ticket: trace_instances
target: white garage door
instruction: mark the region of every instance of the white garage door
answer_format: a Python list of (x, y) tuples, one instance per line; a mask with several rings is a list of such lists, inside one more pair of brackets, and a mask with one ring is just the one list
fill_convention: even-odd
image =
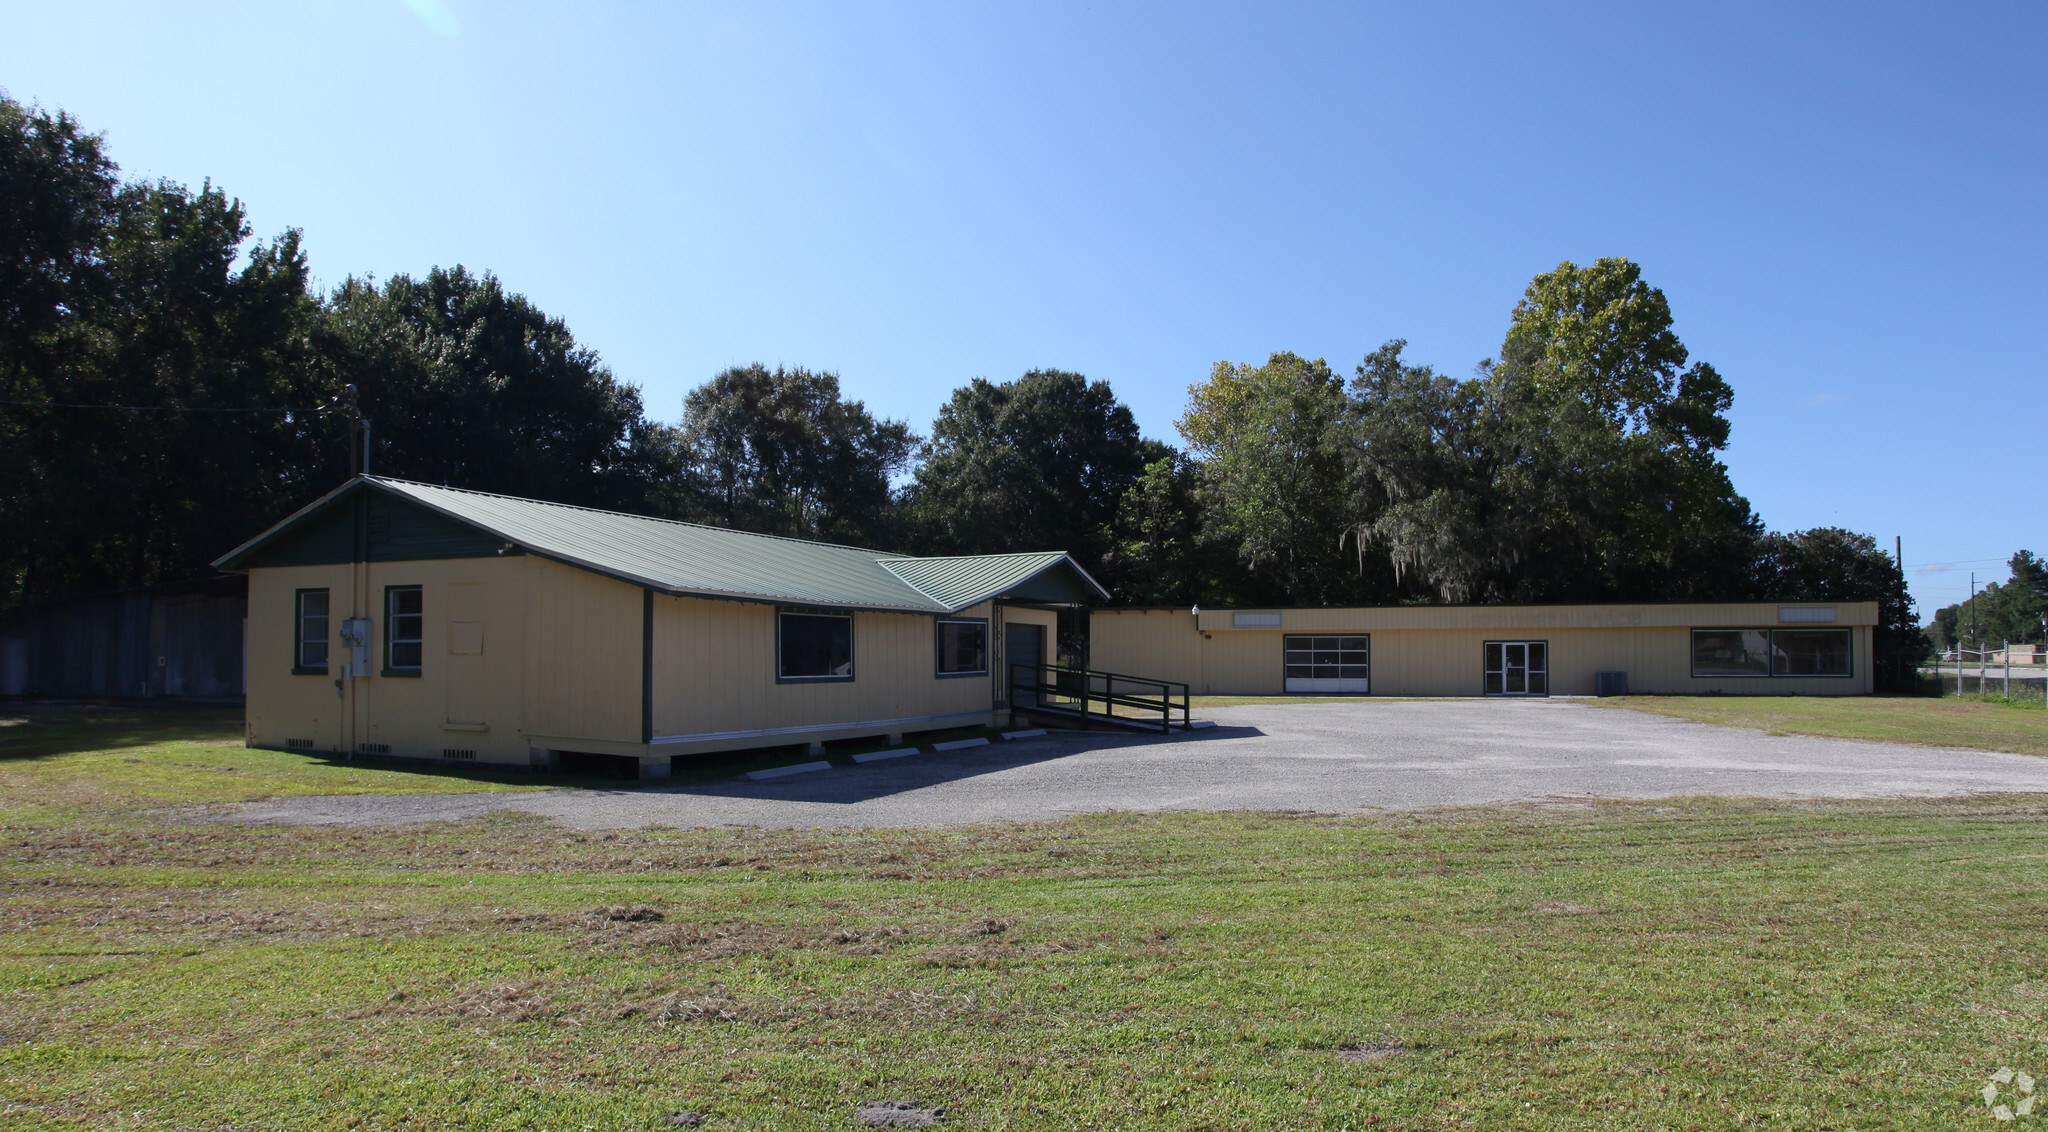
[(1284, 639), (1285, 690), (1290, 693), (1334, 693), (1367, 694), (1370, 689), (1370, 639), (1368, 635), (1287, 635)]

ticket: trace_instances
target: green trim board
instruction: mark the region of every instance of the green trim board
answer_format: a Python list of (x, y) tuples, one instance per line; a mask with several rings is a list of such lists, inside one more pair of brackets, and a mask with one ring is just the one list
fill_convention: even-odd
[(375, 477), (358, 477), (219, 559), (214, 565), (229, 572), (272, 566), (358, 561), (393, 561), (532, 553), (665, 594), (876, 611), (955, 614), (994, 597), (1076, 604), (1108, 599), (1109, 594), (1063, 551), (927, 559)]
[(238, 554), (229, 568), (239, 570), (266, 567), (346, 564), (359, 561), (384, 562), (493, 557), (505, 554), (505, 543), (472, 526), (402, 498), (366, 493), (339, 500), (313, 514), (295, 517), (272, 539)]
[(653, 736), (654, 602), (655, 594), (652, 589), (643, 588), (643, 626), (641, 692), (641, 743), (651, 743)]

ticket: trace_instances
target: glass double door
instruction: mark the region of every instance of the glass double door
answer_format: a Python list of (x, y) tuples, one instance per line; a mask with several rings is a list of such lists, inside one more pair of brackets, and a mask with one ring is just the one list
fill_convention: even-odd
[(1547, 641), (1491, 641), (1485, 643), (1484, 693), (1488, 695), (1547, 695)]

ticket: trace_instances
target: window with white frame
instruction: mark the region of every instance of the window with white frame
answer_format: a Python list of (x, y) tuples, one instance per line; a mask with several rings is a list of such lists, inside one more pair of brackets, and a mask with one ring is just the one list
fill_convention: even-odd
[(417, 675), (422, 671), (424, 615), (423, 588), (416, 586), (386, 586), (386, 671), (398, 675)]
[(326, 589), (303, 589), (297, 591), (294, 636), (294, 670), (301, 673), (326, 675), (329, 656), (330, 592)]

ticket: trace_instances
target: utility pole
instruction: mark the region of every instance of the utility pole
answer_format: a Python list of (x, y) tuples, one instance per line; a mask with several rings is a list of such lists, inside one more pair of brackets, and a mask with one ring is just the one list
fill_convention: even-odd
[(366, 476), (370, 474), (371, 428), (369, 420), (362, 416), (359, 401), (359, 391), (356, 385), (348, 384), (336, 398), (335, 407), (345, 412), (349, 420), (349, 461), (351, 478), (358, 475)]
[[(359, 430), (364, 422), (360, 418), (358, 390), (354, 384), (347, 384), (335, 400), (335, 407), (346, 414), (348, 425), (348, 461), (350, 479), (359, 474), (357, 462), (358, 458)], [(363, 448), (363, 455), (367, 456), (367, 449)]]

